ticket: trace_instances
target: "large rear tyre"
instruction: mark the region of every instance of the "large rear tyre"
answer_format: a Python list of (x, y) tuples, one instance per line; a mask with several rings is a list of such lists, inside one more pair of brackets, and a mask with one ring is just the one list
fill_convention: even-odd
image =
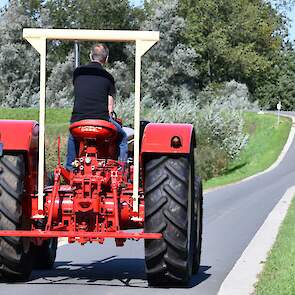
[[(58, 238), (49, 238), (51, 239), (44, 240), (41, 246), (35, 246), (34, 254), (35, 254), (34, 268), (37, 269), (47, 270), (52, 269), (53, 266), (56, 258), (56, 254), (58, 242)], [(54, 172), (47, 172), (47, 180), (46, 182), (47, 186), (53, 186), (54, 184)]]
[(57, 248), (58, 240), (57, 238), (51, 238), (49, 239), (44, 241), (42, 245), (40, 246), (36, 246), (35, 253), (35, 261), (34, 268), (39, 269), (51, 269), (53, 266), (55, 261)]
[(155, 240), (145, 240), (145, 263), (148, 282), (150, 286), (158, 286), (185, 285), (189, 283), (192, 273), (194, 255), (195, 235), (194, 213), (193, 156), (155, 156), (149, 159), (145, 163), (145, 178), (144, 182), (145, 208), (145, 232), (155, 232), (163, 234), (163, 239)]
[(202, 182), (200, 177), (196, 177), (195, 182), (195, 189), (194, 210), (194, 216), (195, 232), (194, 249), (193, 268), (192, 270), (193, 274), (199, 273), (198, 272), (200, 264), (201, 254), (202, 241), (203, 219), (203, 193)]
[[(5, 230), (30, 229), (30, 224), (23, 214), (22, 209), (22, 203), (24, 195), (25, 185), (25, 171), (26, 173), (24, 157), (22, 154), (6, 154), (0, 158), (0, 229)], [(0, 276), (3, 280), (12, 281), (20, 281), (28, 279), (31, 273), (33, 264), (33, 246), (29, 238), (13, 237), (0, 237)]]

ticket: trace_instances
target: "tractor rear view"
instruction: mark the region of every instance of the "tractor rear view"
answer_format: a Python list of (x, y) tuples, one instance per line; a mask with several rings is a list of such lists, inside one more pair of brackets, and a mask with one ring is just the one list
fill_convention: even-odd
[[(196, 146), (194, 128), (189, 124), (167, 124), (140, 122), (140, 58), (159, 38), (158, 32), (67, 30), (24, 29), (24, 37), (41, 53), (40, 86), (40, 122), (0, 120), (0, 277), (7, 281), (16, 281), (28, 279), (33, 268), (49, 269), (53, 267), (56, 254), (58, 238), (67, 238), (69, 243), (77, 242), (83, 245), (88, 242), (102, 244), (108, 238), (114, 238), (117, 247), (122, 247), (127, 239), (137, 240), (144, 239), (146, 275), (150, 286), (159, 286), (186, 285), (198, 270), (200, 262), (202, 233), (202, 186), (200, 178), (195, 174), (194, 153)], [(47, 39), (118, 41), (136, 41), (136, 51), (134, 140), (130, 142), (130, 157), (126, 166), (117, 160), (117, 131), (114, 125), (109, 122), (101, 120), (84, 120), (73, 123), (68, 129), (79, 144), (79, 152), (70, 172), (61, 165), (59, 154), (52, 182), (48, 183), (44, 174), (45, 69), (46, 43)]]

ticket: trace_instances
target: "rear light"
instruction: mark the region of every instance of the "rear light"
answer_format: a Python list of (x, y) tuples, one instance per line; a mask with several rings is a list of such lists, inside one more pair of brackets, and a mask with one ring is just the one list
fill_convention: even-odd
[(171, 139), (171, 147), (176, 148), (180, 148), (182, 145), (181, 140), (179, 136), (173, 136)]

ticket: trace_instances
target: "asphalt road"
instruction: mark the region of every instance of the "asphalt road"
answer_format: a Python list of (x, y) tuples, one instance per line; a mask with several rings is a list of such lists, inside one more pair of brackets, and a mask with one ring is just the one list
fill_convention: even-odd
[(199, 274), (193, 277), (190, 288), (164, 289), (148, 288), (144, 271), (144, 257), (143, 242), (128, 241), (124, 248), (116, 248), (112, 240), (107, 241), (103, 246), (93, 245), (86, 245), (82, 247), (78, 245), (66, 245), (59, 248), (54, 270), (48, 271), (34, 271), (29, 282), (16, 284), (0, 284), (0, 295), (16, 295), (79, 294), (98, 294), (102, 295), (113, 294), (193, 294), (216, 295), (222, 282), (266, 218), (269, 213), (289, 187), (295, 185), (295, 144), (294, 142), (280, 165), (270, 172), (252, 179), (248, 181), (222, 188), (206, 194), (204, 200), (204, 227), (202, 259)]

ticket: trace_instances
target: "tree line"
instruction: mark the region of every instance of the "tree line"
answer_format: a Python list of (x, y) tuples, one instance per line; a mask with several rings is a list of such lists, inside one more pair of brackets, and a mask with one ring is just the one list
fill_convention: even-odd
[[(38, 55), (22, 37), (22, 27), (65, 28), (147, 30), (160, 30), (161, 42), (143, 59), (143, 94), (169, 105), (169, 99), (193, 98), (205, 92), (219, 92), (225, 83), (233, 80), (248, 87), (250, 101), (258, 101), (260, 107), (266, 109), (274, 109), (278, 101), (282, 101), (283, 109), (295, 109), (295, 89), (293, 85), (295, 77), (295, 54), (292, 43), (288, 40), (288, 21), (286, 13), (293, 1), (236, 0), (146, 0), (143, 7), (133, 7), (128, 0), (115, 1), (111, 0), (90, 1), (76, 0), (10, 0), (2, 10), (0, 16), (0, 32), (2, 37), (0, 41), (0, 102), (2, 106), (18, 107), (36, 105), (38, 101)], [(48, 92), (50, 105), (66, 106), (71, 104), (72, 93), (71, 84), (71, 73), (73, 69), (73, 42), (65, 42), (53, 41), (48, 43)], [(128, 97), (133, 90), (133, 83), (130, 78), (133, 74), (134, 62), (134, 46), (121, 43), (110, 43), (110, 69), (116, 78), (121, 97)], [(84, 42), (81, 46), (81, 63), (87, 62), (90, 43)]]

